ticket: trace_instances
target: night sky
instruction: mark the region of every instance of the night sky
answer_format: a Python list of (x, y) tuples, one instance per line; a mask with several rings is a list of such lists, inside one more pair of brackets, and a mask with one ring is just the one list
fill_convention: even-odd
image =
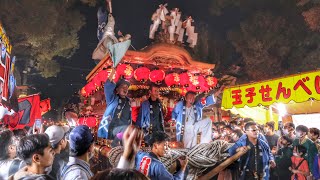
[[(168, 1), (148, 0), (114, 0), (112, 2), (113, 12), (116, 22), (115, 33), (119, 30), (124, 34), (128, 33), (132, 35), (132, 44), (136, 49), (140, 49), (150, 44), (151, 42), (148, 38), (150, 24), (152, 23), (150, 17), (157, 8), (159, 4), (168, 3), (168, 10), (176, 7), (180, 9), (184, 17), (188, 15), (194, 16), (196, 31), (197, 31), (197, 23), (207, 23), (210, 31), (221, 34), (223, 38), (225, 35), (225, 30), (238, 24), (240, 16), (230, 16), (230, 13), (217, 17), (209, 15), (209, 10), (210, 0), (203, 0), (199, 1), (191, 0), (172, 0)], [(95, 66), (95, 62), (91, 59), (91, 55), (98, 42), (96, 35), (97, 22), (96, 13), (99, 7), (90, 7), (79, 4), (76, 8), (79, 8), (81, 12), (86, 18), (86, 23), (80, 31), (79, 33), (80, 47), (71, 59), (60, 59), (59, 62), (61, 65), (61, 71), (56, 78), (52, 78), (44, 79), (40, 77), (31, 77), (36, 90), (41, 92), (42, 99), (47, 97), (51, 98), (51, 102), (53, 110), (45, 115), (46, 118), (56, 118), (58, 114), (58, 108), (61, 108), (68, 98), (72, 96), (72, 94), (82, 88), (86, 83), (85, 77)], [(235, 12), (231, 14), (237, 14)]]

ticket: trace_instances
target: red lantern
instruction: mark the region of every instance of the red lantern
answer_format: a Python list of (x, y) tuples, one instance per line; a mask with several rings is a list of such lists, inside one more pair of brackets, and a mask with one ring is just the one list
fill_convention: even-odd
[(165, 77), (165, 81), (166, 85), (171, 87), (178, 86), (180, 81), (180, 77), (179, 74), (175, 73), (171, 73), (173, 74), (169, 74)]
[(125, 79), (130, 79), (133, 75), (133, 68), (128, 64), (120, 64), (122, 65), (118, 65), (117, 68), (117, 72), (120, 76), (124, 76)]
[(207, 88), (212, 89), (216, 86), (218, 81), (217, 78), (210, 76), (206, 78), (206, 82), (208, 82), (204, 85), (207, 85)]
[(152, 72), (151, 70), (149, 77), (150, 81), (157, 84), (161, 84), (161, 82), (165, 77), (165, 72), (162, 70), (153, 70)]
[(151, 71), (147, 68), (145, 67), (141, 67), (137, 69), (134, 72), (134, 78), (138, 81), (144, 83), (148, 80), (150, 72)]
[(190, 79), (191, 84), (194, 86), (195, 86), (196, 90), (201, 90), (201, 87), (204, 86), (205, 82), (205, 80), (203, 76), (191, 76)]
[(180, 85), (183, 87), (188, 87), (190, 84), (190, 78), (192, 75), (192, 74), (185, 72), (187, 73), (183, 73), (179, 75), (180, 79)]

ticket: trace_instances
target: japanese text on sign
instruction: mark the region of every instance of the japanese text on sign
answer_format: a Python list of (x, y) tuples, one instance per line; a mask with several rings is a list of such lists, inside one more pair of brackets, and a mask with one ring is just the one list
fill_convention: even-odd
[(287, 103), (292, 100), (296, 102), (303, 102), (313, 98), (320, 101), (320, 71), (315, 72), (311, 72), (267, 81), (244, 85), (225, 89), (223, 94), (222, 107), (229, 109), (233, 107), (240, 108), (246, 106), (252, 107), (256, 106), (260, 104), (265, 106), (269, 106), (275, 102)]

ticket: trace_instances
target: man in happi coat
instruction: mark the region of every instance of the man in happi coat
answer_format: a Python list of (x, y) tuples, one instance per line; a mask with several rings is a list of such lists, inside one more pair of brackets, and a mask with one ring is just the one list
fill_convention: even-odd
[(149, 99), (145, 100), (141, 105), (138, 117), (136, 124), (143, 129), (143, 130), (145, 137), (145, 142), (148, 142), (150, 135), (154, 132), (159, 131), (164, 132), (164, 116), (162, 110), (163, 107), (159, 98), (159, 87), (155, 86), (156, 85), (151, 85), (149, 89), (149, 93), (150, 95)]
[(176, 140), (184, 143), (184, 148), (191, 148), (197, 144), (197, 134), (201, 132), (201, 139), (200, 143), (207, 143), (211, 141), (212, 127), (212, 123), (210, 118), (202, 119), (202, 109), (207, 106), (214, 104), (215, 100), (214, 95), (210, 95), (205, 98), (205, 103), (202, 105), (200, 97), (196, 102), (195, 100), (196, 96), (195, 92), (190, 91), (186, 93), (184, 100), (178, 102), (172, 112), (172, 120), (176, 121)]
[(127, 96), (128, 90), (130, 83), (122, 79), (121, 79), (115, 84), (112, 79), (115, 72), (113, 68), (109, 76), (109, 79), (105, 82), (104, 89), (106, 100), (107, 107), (105, 111), (99, 126), (98, 133), (98, 138), (105, 138), (109, 139), (114, 140), (112, 145), (115, 146), (119, 144), (122, 137), (122, 133), (124, 132), (128, 125), (132, 124), (131, 115), (131, 107), (129, 98)]

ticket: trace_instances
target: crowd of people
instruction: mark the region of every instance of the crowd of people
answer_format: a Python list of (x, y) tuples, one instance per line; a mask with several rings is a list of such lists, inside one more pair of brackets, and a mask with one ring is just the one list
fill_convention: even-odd
[[(0, 179), (26, 180), (31, 179), (53, 179), (72, 180), (79, 179), (83, 180), (92, 179), (96, 180), (105, 179), (186, 179), (188, 175), (188, 156), (179, 157), (173, 170), (169, 171), (160, 159), (168, 153), (170, 148), (168, 143), (171, 139), (165, 132), (163, 111), (159, 95), (159, 87), (151, 85), (149, 91), (149, 98), (142, 102), (139, 114), (136, 122), (132, 122), (130, 101), (127, 96), (130, 83), (124, 80), (120, 80), (116, 83), (110, 78), (105, 82), (105, 94), (107, 106), (97, 133), (98, 138), (108, 139), (112, 142), (111, 147), (123, 146), (124, 151), (116, 167), (106, 169), (101, 172), (93, 172), (89, 162), (94, 155), (95, 135), (88, 126), (80, 125), (71, 129), (67, 126), (52, 125), (37, 131), (22, 129), (13, 131), (3, 128), (0, 133)], [(212, 123), (210, 119), (203, 116), (202, 109), (207, 106), (215, 103), (215, 96), (212, 92), (202, 96), (190, 91), (185, 96), (181, 101), (177, 102), (172, 112), (172, 120), (176, 122), (176, 132), (175, 137), (176, 141), (181, 143), (184, 148), (189, 149), (200, 143), (207, 143), (218, 140), (223, 140), (233, 144), (228, 150), (230, 157), (240, 152), (244, 154), (226, 169), (222, 171), (214, 178), (221, 179), (262, 179), (266, 180), (271, 179), (320, 179), (319, 128), (308, 128), (302, 124), (296, 127), (290, 121), (276, 131), (274, 122), (269, 122), (263, 125), (258, 125), (251, 119), (238, 119), (227, 122)], [(143, 140), (145, 145), (150, 147), (150, 152), (145, 152), (140, 149)], [(113, 70), (109, 76), (113, 77)]]
[(246, 118), (243, 120), (235, 120), (228, 123), (223, 122), (215, 123), (213, 126), (213, 139), (218, 140), (218, 139), (227, 141), (231, 143), (236, 143), (228, 150), (231, 156), (240, 151), (246, 151), (248, 152), (235, 163), (220, 174), (223, 177), (230, 177), (244, 179), (295, 179), (299, 180), (308, 179), (320, 179), (319, 152), (320, 154), (320, 130), (317, 128), (309, 128), (303, 125), (296, 126), (291, 122), (285, 123), (283, 127), (279, 127), (279, 130), (275, 130), (275, 123), (271, 121), (263, 125), (256, 124), (251, 118)]

